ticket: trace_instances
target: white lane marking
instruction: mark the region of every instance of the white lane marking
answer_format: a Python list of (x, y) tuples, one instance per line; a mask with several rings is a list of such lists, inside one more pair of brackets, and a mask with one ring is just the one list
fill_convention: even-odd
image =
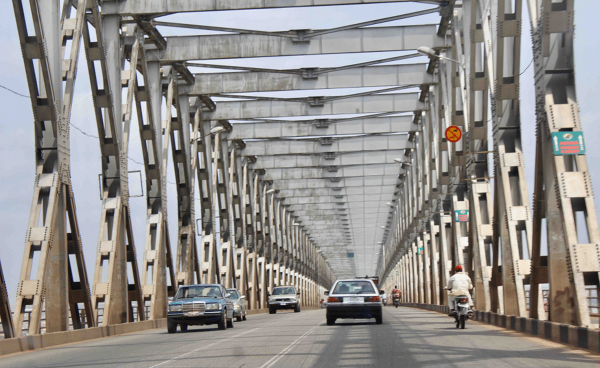
[(218, 341), (201, 347), (183, 354), (171, 359), (155, 365), (150, 367), (150, 368), (154, 368), (174, 361), (197, 351), (208, 348), (215, 345), (231, 340), (249, 333), (257, 330), (261, 328), (254, 328), (254, 329), (235, 335), (229, 338)]
[(259, 368), (268, 368), (272, 367), (275, 363), (285, 356), (292, 348), (309, 335), (319, 327), (322, 322), (319, 322), (319, 323), (297, 339), (268, 361), (263, 365)]

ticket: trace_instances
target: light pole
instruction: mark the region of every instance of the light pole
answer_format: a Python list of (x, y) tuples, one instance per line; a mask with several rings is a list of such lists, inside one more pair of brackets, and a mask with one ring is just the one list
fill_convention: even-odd
[(466, 68), (464, 64), (459, 61), (446, 57), (445, 56), (436, 54), (435, 50), (425, 46), (417, 47), (417, 51), (421, 54), (427, 56), (431, 58), (436, 58), (453, 62), (457, 64), (466, 72)]
[[(446, 60), (457, 64), (462, 68), (463, 72), (463, 77), (465, 77), (460, 79), (462, 79), (466, 78), (466, 66), (461, 62), (457, 60), (452, 59), (442, 55), (437, 55), (435, 51), (431, 48), (425, 46), (417, 47), (417, 51), (421, 54), (427, 56), (431, 58), (436, 58), (442, 60)], [(466, 88), (466, 80), (464, 80), (463, 79), (465, 88)]]

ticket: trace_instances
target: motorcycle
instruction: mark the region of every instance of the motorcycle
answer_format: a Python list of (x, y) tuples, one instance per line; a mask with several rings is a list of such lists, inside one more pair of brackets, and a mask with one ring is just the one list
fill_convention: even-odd
[(398, 294), (394, 294), (393, 297), (393, 303), (396, 308), (398, 308), (398, 307), (400, 303), (400, 295)]
[[(456, 328), (466, 329), (465, 328), (466, 319), (473, 318), (473, 312), (470, 307), (468, 295), (459, 295), (455, 297), (454, 304), (454, 312), (453, 316), (455, 319), (456, 324)], [(450, 292), (452, 291), (452, 289), (444, 288)]]

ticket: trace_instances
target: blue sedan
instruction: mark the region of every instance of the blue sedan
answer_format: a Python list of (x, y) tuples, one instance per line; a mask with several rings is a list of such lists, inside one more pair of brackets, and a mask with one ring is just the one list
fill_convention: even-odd
[(168, 314), (167, 321), (168, 333), (175, 333), (179, 324), (181, 331), (187, 331), (188, 325), (206, 325), (217, 324), (219, 329), (222, 330), (233, 327), (234, 307), (233, 301), (230, 299), (230, 295), (222, 285), (214, 284), (204, 284), (200, 285), (193, 285), (181, 286), (172, 302), (168, 304)]

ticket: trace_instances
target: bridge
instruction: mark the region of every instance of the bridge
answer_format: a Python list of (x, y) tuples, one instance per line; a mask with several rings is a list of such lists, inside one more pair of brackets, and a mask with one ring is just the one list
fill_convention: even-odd
[[(587, 153), (594, 151), (594, 130), (585, 136), (575, 85), (575, 0), (118, 0), (11, 1), (25, 73), (18, 98), (29, 100), (34, 139), (34, 171), (29, 215), (19, 219), (25, 230), (25, 242), (2, 248), (0, 272), (0, 355), (55, 346), (55, 348), (0, 359), (0, 366), (130, 365), (135, 366), (200, 366), (244, 365), (251, 366), (395, 366), (398, 359), (410, 366), (469, 364), (592, 366), (598, 361), (565, 345), (599, 353), (598, 304), (600, 265), (600, 233)], [(246, 297), (249, 319), (227, 332), (196, 329), (187, 334), (167, 335), (164, 328), (168, 302), (182, 284), (215, 283), (238, 290)], [(328, 328), (318, 304), (336, 280), (377, 275), (382, 290), (389, 292), (397, 285), (402, 291), (402, 308), (384, 308), (384, 326), (346, 322)], [(448, 304), (444, 288), (457, 265), (462, 265), (473, 281), (476, 319), (458, 339), (447, 316)], [(269, 291), (277, 285), (295, 285), (300, 291), (302, 314), (265, 315)], [(531, 339), (518, 331), (550, 340)], [(77, 357), (63, 352), (77, 348)], [(532, 56), (522, 48), (531, 44)]]

